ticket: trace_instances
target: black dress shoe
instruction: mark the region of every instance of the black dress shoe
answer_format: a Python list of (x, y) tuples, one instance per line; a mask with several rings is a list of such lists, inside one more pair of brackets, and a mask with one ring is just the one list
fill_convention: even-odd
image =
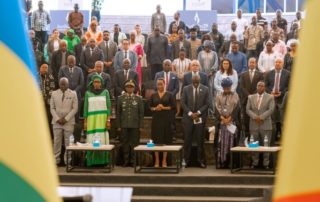
[(129, 167), (130, 164), (127, 162), (123, 164), (122, 167)]
[(201, 167), (199, 168), (206, 168), (207, 167), (206, 164), (202, 163), (201, 162), (199, 166)]

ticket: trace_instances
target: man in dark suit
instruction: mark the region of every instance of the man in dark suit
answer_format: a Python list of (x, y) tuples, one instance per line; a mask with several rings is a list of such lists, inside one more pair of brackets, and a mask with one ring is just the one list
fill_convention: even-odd
[(124, 39), (122, 42), (122, 50), (118, 51), (115, 55), (114, 60), (114, 65), (115, 71), (121, 70), (122, 68), (123, 60), (127, 58), (128, 59), (130, 59), (131, 63), (131, 67), (134, 71), (136, 69), (138, 60), (137, 54), (133, 51), (129, 50), (129, 43), (128, 39)]
[(81, 65), (81, 58), (82, 52), (86, 49), (87, 45), (87, 40), (85, 36), (84, 36), (82, 37), (81, 38), (81, 42), (79, 44), (75, 45), (74, 49), (74, 53), (76, 58), (76, 65), (80, 67)]
[[(95, 64), (95, 72), (93, 72), (89, 74), (87, 79), (86, 86), (88, 86), (90, 81), (91, 81), (92, 76), (96, 75), (100, 75), (102, 78), (104, 82), (103, 83), (103, 87), (109, 91), (110, 92), (111, 92), (112, 88), (112, 83), (110, 75), (106, 73), (103, 71), (104, 65), (105, 64), (101, 61), (97, 61)], [(108, 93), (113, 96), (113, 94), (111, 93)]]
[(248, 66), (249, 70), (245, 72), (240, 75), (240, 88), (242, 93), (241, 94), (241, 105), (243, 118), (244, 130), (246, 134), (247, 138), (249, 135), (249, 117), (246, 112), (246, 108), (248, 97), (248, 96), (256, 93), (257, 89), (257, 83), (264, 80), (263, 73), (259, 72), (256, 67), (257, 67), (257, 63), (255, 58), (251, 57), (248, 62)]
[(156, 26), (153, 33), (149, 36), (147, 44), (147, 59), (148, 65), (151, 69), (151, 79), (154, 79), (156, 73), (162, 71), (162, 63), (168, 56), (167, 52), (168, 48), (168, 40), (166, 36), (162, 34), (160, 34), (160, 30), (159, 26)]
[(81, 100), (81, 92), (84, 86), (84, 79), (82, 69), (79, 67), (75, 66), (75, 62), (76, 62), (75, 56), (71, 55), (69, 55), (67, 59), (67, 65), (62, 67), (59, 72), (59, 77), (58, 75), (59, 80), (64, 77), (68, 79), (69, 83), (69, 88), (77, 93), (78, 99), (79, 100)]
[(81, 66), (83, 70), (85, 80), (87, 79), (87, 75), (95, 71), (94, 66), (95, 66), (95, 62), (100, 61), (104, 61), (104, 58), (102, 50), (97, 47), (95, 39), (91, 38), (89, 41), (89, 45), (90, 46), (86, 47), (85, 51), (82, 52), (81, 61)]
[(67, 59), (69, 55), (73, 55), (71, 53), (67, 51), (67, 43), (65, 40), (61, 40), (59, 44), (59, 48), (57, 51), (53, 52), (52, 56), (51, 67), (52, 73), (54, 77), (56, 86), (58, 86), (58, 81), (59, 81), (58, 77), (59, 71), (61, 67), (67, 65)]
[(174, 21), (171, 22), (169, 26), (168, 33), (171, 34), (172, 34), (172, 27), (174, 24), (177, 25), (177, 29), (179, 30), (181, 29), (185, 31), (187, 31), (186, 28), (186, 26), (184, 22), (180, 20), (180, 13), (177, 11), (174, 15)]
[(187, 167), (190, 163), (190, 159), (192, 144), (193, 136), (196, 136), (197, 146), (197, 159), (201, 168), (206, 168), (204, 152), (204, 129), (207, 117), (207, 111), (210, 104), (209, 97), (209, 92), (208, 88), (200, 83), (200, 76), (196, 75), (192, 77), (192, 85), (185, 86), (181, 98), (181, 102), (183, 110), (183, 115), (184, 137), (184, 156)]
[(157, 90), (157, 84), (156, 86), (157, 81), (159, 78), (163, 78), (165, 81), (165, 87), (166, 91), (170, 92), (175, 97), (179, 90), (179, 81), (177, 76), (178, 75), (170, 71), (171, 69), (171, 61), (168, 59), (167, 59), (163, 61), (163, 71), (157, 73), (154, 80), (154, 89)]
[(102, 43), (99, 44), (99, 48), (103, 51), (104, 57), (104, 62), (103, 60), (104, 66), (104, 72), (108, 73), (111, 77), (113, 77), (115, 72), (114, 68), (113, 61), (118, 49), (117, 44), (111, 40), (110, 39), (110, 32), (108, 31), (104, 31), (103, 34), (103, 39)]
[(115, 73), (114, 82), (115, 92), (115, 96), (116, 98), (121, 95), (125, 93), (124, 90), (124, 82), (128, 80), (132, 80), (136, 83), (134, 92), (135, 94), (138, 90), (138, 75), (135, 71), (131, 69), (131, 63), (130, 59), (127, 58), (123, 60), (122, 70), (120, 70)]
[(237, 38), (236, 34), (232, 34), (229, 41), (225, 41), (222, 46), (219, 52), (219, 55), (221, 59), (226, 57), (227, 54), (231, 53), (231, 44), (233, 43), (237, 43), (239, 46), (239, 51), (243, 53), (245, 52), (244, 44), (242, 42), (238, 41), (237, 42)]
[(276, 140), (280, 138), (281, 130), (281, 124), (282, 126), (281, 120), (280, 111), (283, 98), (285, 94), (288, 90), (290, 79), (290, 72), (285, 69), (283, 69), (283, 64), (284, 62), (282, 58), (277, 58), (275, 61), (275, 69), (270, 71), (267, 75), (265, 79), (266, 91), (272, 95), (274, 96), (275, 102), (275, 108), (273, 116), (273, 122), (275, 129), (275, 136)]
[(178, 39), (173, 42), (172, 45), (172, 58), (174, 59), (179, 58), (179, 53), (182, 48), (185, 50), (186, 54), (186, 58), (190, 58), (191, 56), (191, 46), (190, 42), (185, 39), (185, 31), (181, 29), (178, 32)]
[(85, 85), (83, 73), (82, 69), (79, 67), (75, 66), (76, 61), (75, 56), (71, 55), (69, 55), (67, 59), (67, 65), (63, 66), (60, 70), (58, 76), (60, 82), (61, 77), (62, 78), (67, 78), (69, 82), (69, 88), (74, 91), (76, 92), (78, 101), (78, 109), (79, 109), (75, 116), (77, 124), (79, 121), (79, 116), (81, 112), (82, 106), (82, 100), (84, 93), (83, 93), (85, 89), (84, 86)]
[(198, 60), (193, 60), (191, 63), (191, 72), (188, 72), (184, 74), (183, 84), (182, 89), (186, 86), (192, 84), (192, 78), (194, 75), (198, 75), (200, 78), (200, 83), (205, 86), (208, 87), (208, 78), (207, 74), (204, 73), (199, 71), (200, 69), (200, 64)]

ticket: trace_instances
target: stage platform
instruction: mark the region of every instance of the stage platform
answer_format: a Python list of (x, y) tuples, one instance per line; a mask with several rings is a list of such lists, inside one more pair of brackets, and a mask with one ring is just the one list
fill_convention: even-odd
[(246, 202), (270, 201), (275, 176), (267, 172), (259, 171), (231, 174), (230, 170), (222, 169), (217, 169), (213, 166), (209, 166), (205, 169), (193, 167), (189, 168), (185, 168), (178, 174), (141, 173), (135, 174), (133, 168), (125, 168), (116, 166), (112, 173), (102, 173), (98, 170), (89, 173), (85, 172), (79, 173), (66, 173), (65, 167), (58, 168), (60, 183), (61, 186), (84, 186), (107, 187), (133, 187), (133, 196), (132, 201), (137, 202), (145, 202), (194, 201), (203, 201), (224, 202), (228, 201), (233, 202)]

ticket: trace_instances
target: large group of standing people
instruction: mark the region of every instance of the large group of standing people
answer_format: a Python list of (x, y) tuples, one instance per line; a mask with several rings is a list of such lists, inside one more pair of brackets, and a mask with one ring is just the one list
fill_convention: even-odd
[[(84, 18), (76, 3), (68, 18), (69, 28), (62, 32), (55, 28), (48, 37), (47, 25), (51, 23), (50, 15), (44, 8), (43, 2), (39, 1), (37, 10), (32, 13), (30, 36), (39, 73), (40, 85), (53, 135), (54, 149), (57, 165), (61, 162), (60, 157), (62, 141), (67, 145), (76, 123), (83, 123), (83, 128), (86, 132), (86, 142), (91, 143), (98, 137), (102, 144), (110, 144), (109, 131), (111, 127), (111, 118), (115, 114), (115, 128), (121, 133), (120, 140), (123, 150), (123, 166), (132, 166), (134, 159), (133, 148), (139, 144), (140, 132), (144, 125), (145, 102), (152, 114), (151, 137), (155, 144), (168, 145), (173, 144), (175, 128), (175, 117), (182, 116), (184, 147), (184, 158), (186, 166), (190, 165), (193, 138), (197, 142), (197, 160), (201, 169), (206, 167), (204, 148), (206, 124), (208, 119), (208, 111), (214, 111), (215, 127), (214, 145), (216, 153), (217, 168), (225, 168), (229, 167), (230, 148), (239, 144), (240, 137), (252, 137), (262, 145), (267, 136), (268, 146), (280, 139), (283, 120), (284, 99), (287, 95), (298, 43), (298, 33), (301, 28), (301, 13), (297, 12), (296, 19), (289, 26), (286, 19), (282, 17), (281, 11), (277, 11), (274, 19), (269, 23), (263, 18), (259, 9), (249, 23), (242, 15), (242, 11), (238, 9), (236, 18), (230, 22), (230, 28), (223, 35), (219, 30), (217, 23), (213, 23), (210, 32), (205, 33), (196, 27), (188, 27), (180, 18), (179, 12), (174, 13), (174, 21), (167, 25), (165, 14), (161, 12), (161, 5), (157, 6), (156, 11), (151, 18), (152, 33), (143, 34), (140, 24), (133, 25), (130, 33), (122, 33), (120, 24), (115, 24), (112, 30), (103, 30), (96, 16), (92, 16), (88, 29), (84, 27)], [(109, 162), (104, 152), (86, 152), (86, 162), (88, 166), (101, 165)], [(155, 153), (155, 167), (167, 167), (167, 154)], [(151, 94), (146, 93), (146, 78), (151, 78), (152, 83)], [(262, 165), (269, 169), (269, 157), (266, 153)], [(258, 167), (258, 156), (252, 156), (252, 167)], [(116, 105), (113, 110), (111, 102), (114, 98)], [(235, 126), (237, 130), (232, 130), (230, 126)]]

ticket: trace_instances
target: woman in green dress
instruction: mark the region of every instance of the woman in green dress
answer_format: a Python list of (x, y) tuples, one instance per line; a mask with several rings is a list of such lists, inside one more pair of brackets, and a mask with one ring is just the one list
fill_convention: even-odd
[[(100, 144), (103, 145), (109, 144), (109, 137), (108, 130), (111, 126), (110, 123), (111, 105), (109, 93), (106, 89), (103, 88), (103, 81), (102, 77), (98, 75), (93, 75), (91, 81), (89, 84), (88, 89), (85, 95), (84, 108), (84, 128), (87, 132), (87, 140), (86, 138), (87, 143), (92, 144), (96, 135), (100, 138)], [(87, 152), (86, 158), (88, 166), (99, 165), (104, 165), (108, 163), (107, 152)]]

